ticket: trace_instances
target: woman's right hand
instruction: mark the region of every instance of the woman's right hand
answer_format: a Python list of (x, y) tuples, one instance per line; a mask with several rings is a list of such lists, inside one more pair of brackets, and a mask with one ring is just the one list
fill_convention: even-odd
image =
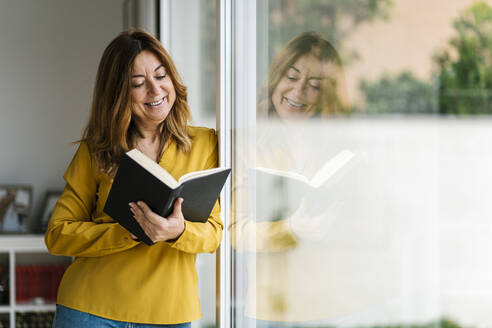
[(133, 202), (129, 204), (134, 217), (138, 222), (148, 237), (154, 242), (175, 240), (175, 239), (179, 238), (184, 231), (185, 227), (185, 223), (181, 208), (183, 202), (183, 198), (179, 198), (175, 201), (173, 212), (166, 218), (163, 217), (152, 211), (145, 202), (141, 201), (134, 203)]
[(337, 201), (327, 206), (323, 212), (315, 215), (309, 213), (306, 203), (306, 200), (303, 198), (300, 205), (296, 210), (289, 218), (290, 227), (294, 234), (302, 239), (319, 242), (323, 240), (329, 232), (331, 226), (338, 218), (337, 212), (342, 206), (342, 202)]

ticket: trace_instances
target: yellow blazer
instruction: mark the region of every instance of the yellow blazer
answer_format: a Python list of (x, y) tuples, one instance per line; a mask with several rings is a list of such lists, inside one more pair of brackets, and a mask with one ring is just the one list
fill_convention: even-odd
[[(152, 246), (132, 240), (128, 232), (102, 211), (104, 207), (112, 182), (109, 176), (99, 171), (87, 145), (82, 142), (64, 176), (66, 186), (53, 211), (45, 237), (45, 242), (51, 254), (76, 257), (65, 273), (58, 290), (57, 303), (70, 308), (115, 320), (151, 324), (173, 324), (193, 321), (202, 317), (198, 295), (198, 281), (195, 263), (197, 253), (215, 251), (221, 241), (223, 226), (217, 201), (207, 223), (185, 222), (185, 232), (174, 242), (159, 242)], [(177, 151), (176, 145), (171, 142), (158, 163), (177, 179), (188, 172), (217, 167), (217, 139), (213, 129), (189, 127), (192, 143), (191, 151), (186, 154)]]

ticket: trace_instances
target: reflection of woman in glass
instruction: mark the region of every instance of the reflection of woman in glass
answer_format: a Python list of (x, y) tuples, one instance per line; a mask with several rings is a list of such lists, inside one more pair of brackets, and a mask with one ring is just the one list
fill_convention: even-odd
[(262, 96), (265, 98), (259, 105), (259, 116), (278, 117), (282, 119), (300, 119), (314, 117), (326, 117), (330, 115), (343, 113), (347, 110), (345, 83), (341, 60), (336, 50), (330, 43), (314, 32), (307, 32), (299, 35), (289, 42), (275, 57), (270, 67), (268, 79), (267, 95)]
[(311, 131), (308, 125), (317, 121), (318, 126), (330, 118), (340, 116), (348, 111), (347, 91), (341, 58), (335, 48), (326, 40), (316, 33), (312, 32), (305, 32), (292, 39), (274, 58), (269, 68), (267, 86), (260, 92), (260, 100), (257, 107), (257, 144), (262, 146), (257, 148), (257, 157), (261, 162), (256, 165), (293, 171), (308, 176), (313, 175), (333, 154), (320, 154), (321, 148), (313, 152), (318, 136)]
[[(302, 123), (343, 113), (348, 109), (342, 62), (338, 53), (330, 43), (315, 32), (305, 32), (295, 37), (275, 56), (269, 69), (267, 85), (260, 93), (260, 100), (257, 107), (257, 129), (256, 166), (299, 171), (310, 171), (305, 167), (317, 162), (306, 156), (292, 156), (298, 149), (311, 151), (306, 139), (310, 139), (309, 135), (296, 136)], [(291, 219), (284, 217), (273, 221), (268, 217), (251, 219), (247, 209), (249, 205), (245, 205), (239, 212), (233, 226), (233, 244), (240, 250), (255, 251), (281, 251), (292, 248), (297, 243), (291, 229)], [(249, 177), (241, 178), (237, 188), (244, 188), (248, 183)], [(254, 234), (256, 241), (254, 245), (249, 242)], [(295, 145), (292, 141), (302, 143)]]
[[(246, 193), (252, 190), (254, 194), (248, 200), (256, 205), (235, 204), (246, 211), (236, 211), (237, 216), (233, 226), (232, 241), (237, 250), (246, 254), (248, 272), (245, 316), (255, 319), (256, 327), (306, 327), (332, 324), (335, 320), (361, 310), (369, 303), (362, 291), (358, 299), (344, 290), (353, 290), (358, 281), (351, 276), (363, 270), (360, 259), (349, 252), (344, 255), (346, 245), (352, 243), (350, 231), (357, 217), (343, 204), (357, 191), (350, 189), (350, 183), (346, 181), (347, 175), (329, 192), (320, 188), (313, 193), (296, 190), (288, 181), (282, 184), (263, 183), (257, 169), (254, 182), (249, 176), (244, 179)], [(330, 130), (329, 119), (347, 112), (348, 107), (344, 76), (341, 59), (332, 45), (317, 34), (309, 32), (301, 34), (288, 43), (273, 60), (269, 72), (267, 89), (258, 106), (256, 154), (256, 166), (294, 172), (310, 177), (324, 164), (343, 150), (351, 148), (343, 137), (339, 140)]]

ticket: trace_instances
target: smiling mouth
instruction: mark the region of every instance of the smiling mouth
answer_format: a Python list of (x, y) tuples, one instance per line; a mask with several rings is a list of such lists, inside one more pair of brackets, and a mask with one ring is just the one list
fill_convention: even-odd
[(285, 97), (283, 99), (291, 106), (298, 109), (303, 109), (308, 106), (307, 105), (302, 103), (298, 103), (291, 100)]
[(168, 96), (166, 96), (161, 99), (154, 102), (148, 102), (144, 104), (151, 107), (155, 107), (161, 105), (167, 97)]

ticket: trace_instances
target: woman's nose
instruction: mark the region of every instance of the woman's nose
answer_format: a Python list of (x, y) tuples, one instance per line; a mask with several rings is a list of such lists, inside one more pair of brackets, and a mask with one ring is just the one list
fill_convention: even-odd
[(158, 94), (159, 92), (159, 84), (155, 81), (150, 81), (149, 84), (149, 93), (153, 95)]
[(299, 80), (295, 83), (294, 88), (294, 95), (297, 97), (302, 98), (303, 94), (304, 96), (305, 88), (305, 83), (303, 80)]

